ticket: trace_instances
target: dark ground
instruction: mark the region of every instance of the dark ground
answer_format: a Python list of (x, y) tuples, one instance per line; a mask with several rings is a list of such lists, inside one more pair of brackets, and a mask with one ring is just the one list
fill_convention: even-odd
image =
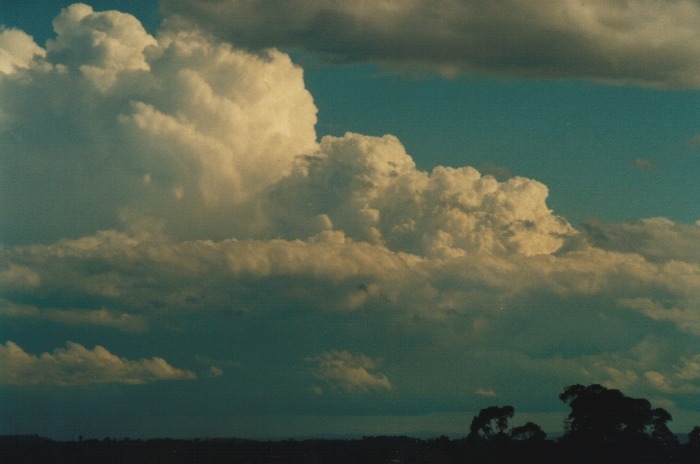
[(528, 441), (476, 442), (465, 439), (451, 440), (446, 437), (426, 440), (407, 437), (369, 437), (351, 440), (310, 440), (260, 441), (233, 439), (183, 440), (166, 439), (138, 440), (106, 438), (102, 440), (56, 441), (36, 436), (0, 436), (0, 464), (38, 464), (71, 463), (109, 464), (116, 463), (141, 464), (217, 463), (238, 464), (249, 463), (320, 464), (429, 463), (434, 464), (451, 463), (614, 463), (700, 463), (700, 451), (687, 444), (677, 446), (675, 450), (661, 450), (638, 443), (612, 447), (593, 447), (548, 440)]

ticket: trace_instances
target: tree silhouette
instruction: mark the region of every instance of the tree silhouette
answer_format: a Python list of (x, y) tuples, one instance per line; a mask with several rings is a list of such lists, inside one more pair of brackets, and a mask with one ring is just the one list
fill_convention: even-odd
[(513, 427), (510, 433), (511, 438), (515, 440), (522, 441), (544, 441), (547, 437), (546, 433), (542, 430), (540, 426), (532, 422), (528, 422), (521, 426)]
[(672, 419), (671, 415), (662, 408), (652, 409), (649, 401), (642, 398), (631, 398), (626, 396), (619, 390), (607, 388), (597, 384), (588, 386), (574, 385), (566, 388), (559, 398), (571, 407), (571, 411), (565, 423), (568, 433), (588, 436), (605, 441), (615, 440), (622, 434), (633, 435), (638, 434), (657, 435), (661, 436), (668, 431), (666, 423)]
[(700, 426), (696, 426), (689, 432), (688, 437), (688, 443), (691, 447), (700, 449)]
[(509, 419), (513, 417), (514, 413), (514, 407), (507, 405), (502, 407), (494, 406), (489, 407), (481, 410), (478, 415), (474, 417), (470, 426), (470, 432), (467, 438), (472, 439), (480, 438), (491, 441), (497, 437), (504, 437), (507, 429)]
[(652, 411), (652, 419), (650, 435), (658, 444), (662, 446), (668, 451), (678, 446), (679, 442), (677, 437), (668, 427), (667, 422), (672, 420), (672, 415), (662, 408), (657, 408)]
[(594, 384), (589, 386), (575, 385), (566, 388), (559, 398), (572, 408), (565, 423), (567, 431), (562, 441), (576, 456), (586, 456), (580, 462), (659, 462), (668, 458), (672, 451), (677, 448), (678, 442), (674, 434), (668, 428), (666, 423), (673, 419), (668, 412), (661, 408), (652, 409), (650, 402), (646, 399), (626, 397), (621, 391)]

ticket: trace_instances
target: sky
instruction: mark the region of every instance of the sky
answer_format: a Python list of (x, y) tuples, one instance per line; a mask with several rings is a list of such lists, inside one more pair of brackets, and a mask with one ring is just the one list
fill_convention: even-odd
[(335, 1), (192, 0), (63, 2), (0, 2), (0, 434), (35, 433), (53, 438), (245, 437), (272, 438), (393, 434), (466, 436), (472, 416), (485, 406), (513, 404), (512, 426), (534, 421), (551, 434), (561, 433), (568, 408), (556, 398), (567, 385), (599, 383), (648, 400), (672, 413), (671, 430), (685, 433), (700, 421), (700, 127), (700, 2), (692, 0), (564, 1), (479, 0)]

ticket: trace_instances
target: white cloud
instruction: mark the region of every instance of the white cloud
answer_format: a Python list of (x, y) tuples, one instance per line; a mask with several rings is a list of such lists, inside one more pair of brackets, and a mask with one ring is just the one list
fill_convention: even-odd
[[(381, 358), (372, 359), (363, 354), (352, 354), (346, 351), (329, 351), (306, 359), (317, 364), (315, 375), (333, 388), (349, 392), (367, 392), (371, 390), (391, 390), (393, 386), (385, 374), (377, 371), (381, 363)], [(317, 393), (323, 391), (316, 388)]]
[(575, 231), (546, 206), (547, 187), (534, 180), (516, 177), (500, 182), (469, 167), (456, 169), (437, 166), (431, 173), (420, 171), (395, 136), (373, 137), (352, 134), (315, 141), (316, 108), (304, 84), (301, 71), (285, 54), (272, 50), (253, 56), (193, 30), (169, 28), (160, 32), (156, 41), (133, 16), (113, 11), (99, 13), (80, 3), (64, 10), (54, 23), (57, 38), (48, 42), (44, 65), (20, 69), (0, 87), (0, 106), (8, 116), (0, 122), (0, 140), (5, 148), (0, 163), (0, 205), (7, 219), (0, 224), (0, 236), (10, 242), (48, 241), (91, 234), (99, 230), (158, 221), (160, 230), (178, 238), (267, 238), (307, 239), (320, 233), (342, 232), (347, 239), (383, 245), (391, 250), (427, 256), (463, 256), (475, 253), (520, 253), (528, 256), (556, 252)]
[(304, 85), (301, 69), (293, 64), (287, 55), (274, 51), (254, 56), (189, 30), (162, 32), (157, 39), (147, 33), (135, 17), (114, 11), (96, 12), (86, 5), (78, 4), (65, 9), (55, 21), (56, 38), (48, 41), (46, 51), (39, 49), (27, 35), (14, 30), (3, 31), (0, 46), (12, 53), (1, 66), (14, 71), (0, 78), (0, 143), (4, 147), (0, 163), (0, 208), (3, 212), (0, 234), (5, 241), (29, 243), (83, 235), (122, 225), (120, 221), (156, 217), (172, 232), (186, 236), (226, 237), (257, 229), (255, 206), (240, 205), (291, 171), (295, 157), (316, 148), (316, 107)]
[(71, 69), (79, 70), (85, 79), (104, 92), (114, 86), (120, 73), (126, 71), (148, 71), (149, 67), (145, 55), (147, 48), (156, 45), (156, 40), (148, 34), (136, 17), (116, 11), (109, 11), (97, 13), (88, 5), (76, 3), (63, 10), (53, 23), (57, 38), (47, 42), (47, 57), (49, 61)]
[[(414, 162), (397, 139), (391, 135), (379, 138), (347, 133), (343, 138), (323, 137), (320, 146), (320, 152), (306, 159), (293, 174), (272, 188), (267, 209), (282, 233), (303, 238), (330, 227), (341, 230), (351, 239), (384, 244), (390, 249), (431, 256), (460, 256), (483, 252), (490, 253), (513, 252), (531, 255), (556, 252), (575, 231), (565, 220), (554, 215), (546, 205), (547, 187), (534, 180), (516, 177), (500, 182), (469, 167), (456, 169), (437, 166), (430, 174), (416, 169)], [(323, 216), (325, 223), (309, 220)]]
[(195, 373), (175, 368), (162, 358), (157, 357), (133, 361), (114, 355), (99, 345), (91, 350), (77, 343), (68, 342), (65, 349), (59, 348), (52, 353), (43, 353), (37, 356), (27, 353), (15, 343), (9, 341), (4, 345), (0, 345), (0, 385), (50, 385), (73, 386), (89, 384), (119, 383), (126, 384), (141, 384), (161, 380), (180, 380), (195, 379)]
[(517, 0), (482, 1), (476, 0), (424, 0), (368, 2), (332, 2), (317, 0), (270, 1), (226, 0), (222, 1), (164, 0), (165, 10), (180, 16), (176, 21), (192, 21), (236, 43), (257, 47), (302, 47), (340, 61), (373, 61), (398, 69), (427, 69), (450, 75), (466, 72), (490, 73), (538, 78), (579, 78), (618, 83), (632, 83), (637, 85), (696, 87), (700, 84), (700, 4), (693, 0), (635, 0), (620, 2), (596, 0), (586, 2), (551, 0), (532, 2)]
[(27, 68), (35, 58), (39, 58), (45, 56), (45, 51), (35, 43), (32, 37), (20, 30), (12, 28), (7, 29), (0, 26), (0, 74), (12, 74), (17, 68)]

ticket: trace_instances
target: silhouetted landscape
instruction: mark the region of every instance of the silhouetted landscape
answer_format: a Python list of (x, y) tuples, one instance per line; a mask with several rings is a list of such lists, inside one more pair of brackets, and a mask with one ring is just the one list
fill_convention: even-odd
[(237, 439), (156, 439), (144, 440), (103, 438), (57, 441), (35, 435), (0, 436), (0, 462), (9, 464), (30, 463), (242, 463), (307, 463), (311, 464), (392, 463), (660, 463), (700, 463), (700, 426), (693, 427), (683, 444), (667, 425), (673, 419), (665, 409), (653, 407), (647, 399), (627, 397), (621, 391), (594, 384), (589, 386), (575, 385), (567, 387), (558, 398), (572, 409), (564, 424), (565, 432), (559, 439), (549, 439), (539, 425), (531, 422), (518, 426), (510, 426), (516, 409), (512, 406), (491, 406), (483, 409), (473, 418), (465, 438), (451, 439), (445, 436), (429, 439), (421, 439), (403, 436), (376, 436), (357, 439), (320, 439), (269, 441)]

